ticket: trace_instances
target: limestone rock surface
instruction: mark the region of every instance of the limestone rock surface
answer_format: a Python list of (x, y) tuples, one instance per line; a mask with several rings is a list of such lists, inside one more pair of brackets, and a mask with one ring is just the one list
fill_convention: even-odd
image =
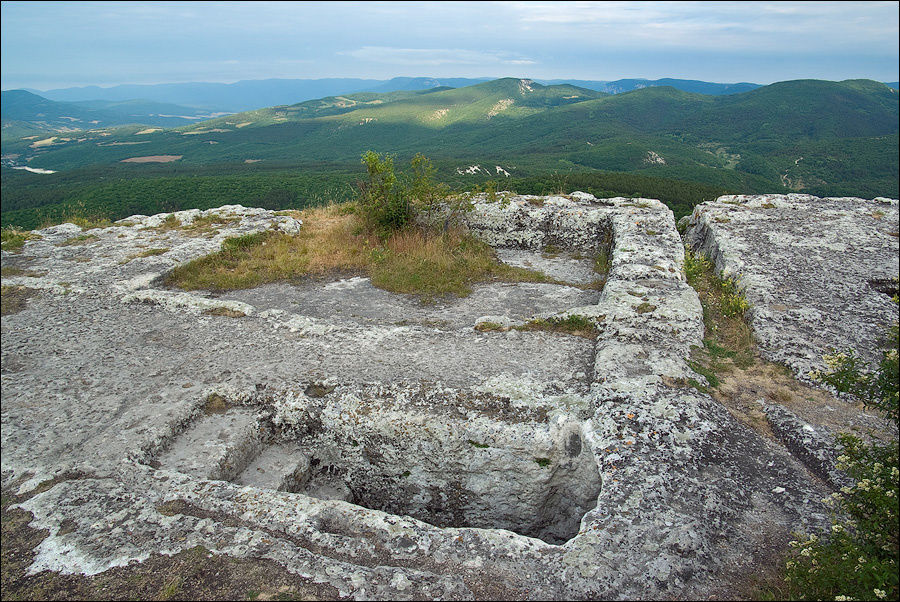
[[(34, 517), (32, 526), (49, 530), (30, 570), (93, 574), (160, 552), (172, 554), (200, 544), (216, 554), (276, 560), (292, 572), (354, 599), (555, 599), (704, 597), (792, 530), (826, 524), (825, 488), (783, 447), (743, 427), (717, 402), (687, 385), (689, 349), (703, 340), (700, 300), (683, 278), (684, 249), (670, 211), (655, 199), (600, 199), (578, 193), (564, 197), (513, 196), (492, 204), (482, 195), (465, 218), (470, 228), (512, 262), (544, 261), (548, 245), (571, 255), (553, 267), (575, 284), (585, 270), (571, 263), (605, 253), (612, 267), (600, 292), (564, 285), (479, 285), (470, 298), (421, 307), (415, 300), (376, 289), (364, 278), (271, 285), (234, 293), (186, 292), (161, 289), (159, 277), (176, 265), (216, 250), (225, 238), (273, 227), (292, 232), (303, 225), (264, 210), (236, 208), (132, 218), (111, 228), (83, 233), (73, 224), (44, 229), (17, 254), (3, 252), (2, 265), (19, 271), (2, 282), (39, 290), (22, 310), (2, 317), (2, 485), (24, 495), (52, 477), (55, 485), (21, 503)], [(481, 332), (473, 327), (488, 316), (514, 324), (536, 317), (574, 315), (596, 321), (597, 341), (548, 332)], [(217, 217), (216, 230), (200, 235), (186, 226)]]
[(790, 366), (800, 378), (807, 378), (809, 371), (823, 369), (822, 355), (830, 352), (854, 349), (870, 362), (877, 359), (888, 329), (897, 319), (897, 307), (890, 299), (896, 294), (900, 261), (898, 246), (898, 201), (889, 199), (821, 198), (801, 194), (724, 196), (695, 208), (684, 236), (689, 247), (712, 258), (718, 271), (737, 278), (751, 307), (747, 316), (762, 352), (771, 360)]

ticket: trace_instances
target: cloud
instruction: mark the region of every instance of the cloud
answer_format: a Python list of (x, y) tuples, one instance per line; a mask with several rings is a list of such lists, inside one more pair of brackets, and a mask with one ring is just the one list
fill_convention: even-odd
[(726, 51), (753, 50), (769, 44), (781, 49), (816, 51), (815, 46), (825, 43), (830, 47), (857, 48), (862, 42), (871, 48), (897, 52), (898, 12), (894, 2), (568, 2), (504, 2), (498, 4), (509, 11), (511, 20), (524, 30), (535, 32), (564, 30), (575, 36), (592, 36), (601, 44), (612, 46), (639, 46), (717, 49)]
[(486, 51), (452, 48), (401, 48), (381, 46), (364, 46), (357, 49), (338, 53), (366, 61), (407, 66), (474, 65), (531, 65), (537, 63), (533, 59), (509, 52), (499, 51)]

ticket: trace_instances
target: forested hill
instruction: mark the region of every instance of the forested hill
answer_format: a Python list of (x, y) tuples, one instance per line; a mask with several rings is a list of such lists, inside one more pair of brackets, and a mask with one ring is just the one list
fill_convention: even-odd
[[(672, 181), (694, 182), (714, 189), (747, 192), (801, 191), (819, 195), (898, 196), (898, 138), (900, 115), (897, 90), (867, 79), (836, 82), (809, 80), (782, 82), (737, 94), (713, 96), (686, 92), (669, 87), (649, 87), (614, 95), (571, 85), (544, 86), (532, 81), (507, 78), (464, 87), (341, 95), (231, 115), (182, 128), (151, 131), (137, 127), (105, 129), (69, 135), (4, 137), (3, 152), (6, 162), (59, 171), (107, 166), (111, 177), (123, 172), (131, 177), (151, 167), (133, 162), (171, 161), (164, 168), (187, 176), (193, 169), (247, 174), (299, 167), (311, 174), (325, 169), (346, 174), (359, 170), (359, 156), (368, 149), (397, 154), (400, 161), (422, 152), (436, 161), (442, 178), (473, 184), (492, 178), (502, 180), (597, 172), (619, 172)], [(4, 214), (17, 195), (16, 177), (4, 177)], [(60, 174), (41, 176), (48, 187)]]
[[(338, 95), (365, 92), (384, 92), (420, 90), (439, 87), (464, 87), (473, 85), (496, 78), (397, 77), (387, 80), (348, 78), (247, 80), (230, 84), (197, 82), (147, 85), (122, 85), (107, 87), (89, 86), (42, 91), (34, 90), (28, 91), (54, 101), (103, 101), (120, 102), (138, 98), (171, 104), (200, 107), (208, 111), (238, 112)], [(729, 94), (742, 92), (755, 88), (759, 84), (743, 83), (731, 84), (666, 78), (659, 80), (635, 79), (622, 79), (614, 81), (596, 80), (563, 80), (541, 81), (542, 84), (568, 84), (609, 93), (625, 92), (644, 87), (666, 85), (687, 91), (709, 94)]]

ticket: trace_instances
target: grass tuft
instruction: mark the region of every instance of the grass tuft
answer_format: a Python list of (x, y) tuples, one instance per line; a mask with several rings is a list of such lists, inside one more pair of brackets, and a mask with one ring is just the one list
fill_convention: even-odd
[(597, 334), (596, 326), (592, 320), (583, 316), (577, 315), (571, 315), (564, 318), (558, 317), (553, 317), (529, 321), (524, 325), (515, 329), (530, 331), (537, 330), (567, 334), (591, 339), (596, 338)]
[(32, 232), (11, 228), (0, 229), (0, 249), (10, 252), (20, 252), (27, 240), (36, 240), (41, 238), (41, 236)]
[(17, 313), (25, 309), (27, 299), (37, 294), (37, 290), (23, 286), (13, 286), (3, 285), (0, 289), (0, 315), (9, 315)]
[(93, 241), (98, 239), (98, 236), (94, 234), (80, 234), (82, 235), (75, 236), (57, 244), (57, 246), (70, 246), (77, 245), (86, 244)]
[(169, 251), (169, 248), (150, 248), (145, 250), (128, 256), (123, 260), (120, 263), (124, 264), (129, 262), (134, 259), (139, 258), (155, 256), (161, 255)]
[(531, 320), (522, 325), (506, 326), (493, 322), (488, 321), (479, 323), (475, 326), (475, 330), (482, 332), (506, 332), (511, 330), (524, 331), (541, 331), (558, 333), (595, 339), (598, 333), (595, 323), (589, 318), (578, 315), (572, 315), (565, 317), (556, 317), (542, 318)]

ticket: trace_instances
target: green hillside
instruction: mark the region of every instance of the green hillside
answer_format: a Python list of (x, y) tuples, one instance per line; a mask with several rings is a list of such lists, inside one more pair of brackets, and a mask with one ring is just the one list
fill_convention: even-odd
[[(496, 179), (545, 179), (553, 174), (627, 173), (669, 181), (695, 182), (717, 190), (752, 192), (801, 191), (827, 195), (898, 196), (898, 94), (883, 84), (865, 80), (838, 82), (803, 80), (779, 83), (738, 94), (715, 96), (690, 93), (667, 87), (651, 87), (613, 95), (568, 85), (542, 86), (531, 81), (506, 78), (466, 87), (344, 95), (236, 114), (177, 129), (113, 128), (42, 138), (17, 125), (26, 136), (4, 135), (3, 152), (21, 165), (84, 174), (78, 182), (85, 184), (94, 167), (106, 166), (111, 177), (138, 178), (152, 171), (154, 182), (166, 169), (190, 177), (202, 173), (268, 174), (295, 166), (309, 176), (327, 168), (346, 174), (358, 169), (359, 156), (367, 150), (395, 153), (401, 161), (421, 152), (435, 160), (441, 177), (461, 189)], [(4, 176), (4, 223), (8, 213), (68, 201), (60, 196), (36, 199), (33, 187), (52, 188), (58, 173), (29, 182), (30, 197), (24, 193), (20, 177)], [(255, 202), (265, 188), (258, 181), (246, 203)], [(171, 161), (162, 165), (121, 163), (126, 161)], [(334, 176), (334, 181), (347, 186), (347, 178)], [(308, 189), (294, 185), (296, 195)]]

